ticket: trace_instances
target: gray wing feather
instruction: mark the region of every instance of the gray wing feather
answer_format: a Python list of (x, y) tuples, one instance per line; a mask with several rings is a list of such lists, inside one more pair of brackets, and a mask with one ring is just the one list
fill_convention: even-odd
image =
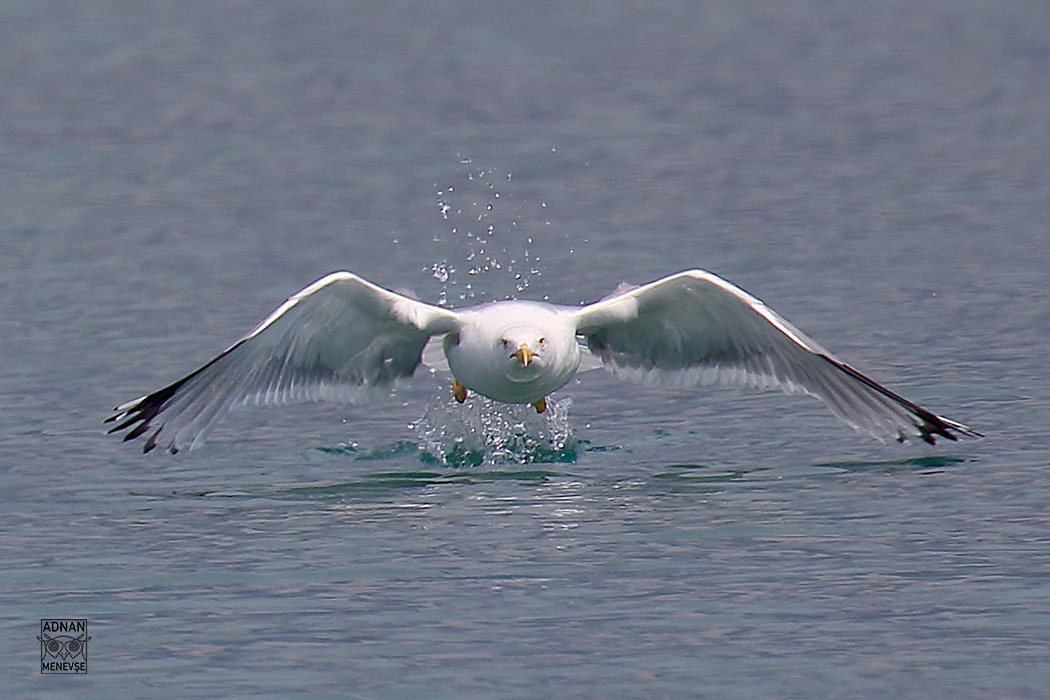
[(378, 287), (349, 272), (331, 273), (290, 298), (247, 335), (201, 368), (163, 389), (118, 407), (108, 421), (117, 423), (110, 432), (130, 429), (124, 440), (131, 440), (153, 430), (144, 444), (144, 452), (154, 449), (160, 440), (173, 453), (185, 446), (197, 447), (215, 423), (232, 407), (249, 403), (261, 405), (314, 401), (359, 402), (377, 391), (388, 392), (395, 380), (412, 375), (430, 336), (456, 329), (459, 317), (453, 312), (429, 305)]
[(825, 401), (834, 414), (854, 428), (880, 439), (918, 437), (933, 444), (936, 434), (954, 440), (955, 434), (978, 435), (967, 427), (930, 412), (896, 394), (842, 362), (755, 297), (711, 273), (693, 269), (619, 293), (577, 311), (577, 328), (589, 347), (617, 375), (638, 380), (684, 385), (732, 383), (811, 394)]

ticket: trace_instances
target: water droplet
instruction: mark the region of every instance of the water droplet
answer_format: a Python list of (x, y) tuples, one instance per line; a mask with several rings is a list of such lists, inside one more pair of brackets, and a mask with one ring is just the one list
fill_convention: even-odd
[(454, 271), (447, 263), (447, 260), (440, 263), (433, 263), (430, 268), (433, 277), (443, 284), (447, 282)]

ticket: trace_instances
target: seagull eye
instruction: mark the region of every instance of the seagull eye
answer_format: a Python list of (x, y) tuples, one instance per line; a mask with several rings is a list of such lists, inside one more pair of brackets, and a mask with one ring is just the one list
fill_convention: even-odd
[(504, 348), (508, 348), (509, 346), (509, 341), (506, 339), (502, 339), (502, 345)]
[(538, 342), (540, 346), (544, 346), (546, 345), (546, 341), (545, 337), (540, 337), (542, 338), (539, 338)]

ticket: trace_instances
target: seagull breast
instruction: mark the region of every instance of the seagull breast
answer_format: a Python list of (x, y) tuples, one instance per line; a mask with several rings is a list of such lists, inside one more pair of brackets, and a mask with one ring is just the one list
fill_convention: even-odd
[(499, 301), (463, 311), (465, 321), (457, 333), (449, 334), (445, 341), (445, 351), (453, 376), (465, 387), (494, 400), (509, 403), (531, 403), (542, 399), (565, 384), (575, 375), (580, 363), (580, 347), (576, 340), (574, 319), (559, 306), (539, 302), (513, 301)]

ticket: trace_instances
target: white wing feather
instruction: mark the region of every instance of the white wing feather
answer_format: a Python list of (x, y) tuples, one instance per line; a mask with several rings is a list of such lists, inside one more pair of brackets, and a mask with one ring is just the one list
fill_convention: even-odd
[(763, 388), (778, 387), (788, 392), (803, 392), (821, 398), (837, 416), (854, 428), (880, 439), (919, 437), (933, 444), (936, 434), (955, 440), (955, 434), (978, 435), (966, 427), (930, 412), (896, 394), (842, 362), (755, 297), (715, 275), (701, 270), (690, 270), (638, 287), (622, 289), (610, 297), (577, 310), (577, 328), (589, 347), (616, 375), (646, 381), (654, 379), (681, 385), (705, 384), (714, 382), (743, 384)]
[(162, 438), (166, 448), (173, 453), (186, 446), (196, 447), (219, 418), (232, 406), (248, 403), (267, 404), (318, 401), (358, 402), (377, 389), (388, 391), (395, 380), (412, 375), (430, 336), (458, 329), (458, 314), (389, 291), (348, 272), (335, 272), (315, 282), (288, 299), (242, 339), (201, 368), (161, 390), (119, 406), (107, 422), (116, 422), (113, 432), (131, 428), (124, 440), (131, 440), (153, 429), (143, 448), (150, 452)]

